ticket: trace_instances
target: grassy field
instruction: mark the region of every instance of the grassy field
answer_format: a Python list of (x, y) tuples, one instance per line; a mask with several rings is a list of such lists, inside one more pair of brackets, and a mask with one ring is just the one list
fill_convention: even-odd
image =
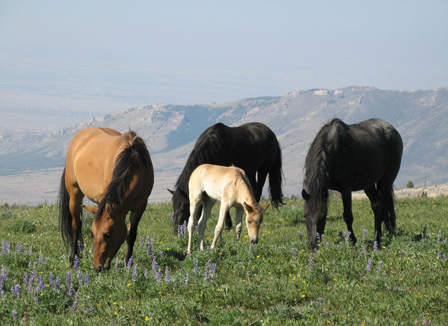
[[(346, 227), (342, 219), (342, 202), (337, 199), (331, 200), (325, 233), (319, 251), (311, 252), (306, 249), (307, 244), (302, 200), (289, 199), (281, 210), (268, 209), (261, 230), (259, 243), (251, 248), (244, 229), (241, 241), (234, 240), (234, 231), (224, 232), (216, 250), (196, 251), (186, 257), (187, 235), (172, 236), (170, 217), (172, 209), (169, 203), (149, 205), (141, 221), (132, 267), (123, 265), (125, 245), (120, 250), (111, 270), (98, 274), (91, 266), (90, 215), (85, 213), (83, 231), (85, 247), (81, 254), (78, 268), (68, 269), (68, 256), (60, 237), (56, 206), (41, 205), (37, 207), (3, 206), (0, 211), (0, 237), (2, 244), (0, 255), (0, 323), (7, 325), (196, 325), (200, 324), (223, 325), (448, 325), (448, 261), (444, 255), (448, 256), (448, 198), (419, 198), (396, 201), (397, 221), (397, 234), (393, 236), (386, 234), (378, 250), (373, 249), (373, 217), (368, 200), (354, 201), (354, 228), (359, 242), (354, 246), (344, 239)], [(217, 214), (216, 205), (213, 216), (208, 225), (206, 244), (210, 245)]]

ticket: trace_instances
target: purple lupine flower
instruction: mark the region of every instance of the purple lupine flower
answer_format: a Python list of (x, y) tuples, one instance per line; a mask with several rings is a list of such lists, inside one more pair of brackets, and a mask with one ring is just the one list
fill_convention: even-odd
[(296, 248), (292, 247), (291, 249), (292, 253), (292, 257), (294, 261), (297, 257), (297, 252), (298, 250)]
[(2, 267), (0, 277), (1, 280), (7, 280), (8, 275), (7, 270), (5, 265), (2, 265)]
[(287, 235), (286, 233), (284, 237), (285, 239), (285, 243), (287, 243)]
[(196, 275), (197, 277), (199, 273), (198, 265), (198, 261), (195, 257), (194, 262), (194, 271)]
[(28, 293), (31, 293), (32, 292), (32, 288), (34, 281), (36, 277), (36, 270), (37, 269), (33, 268), (33, 271), (32, 271), (28, 281)]
[(85, 313), (89, 314), (87, 313), (91, 313), (95, 310), (94, 309), (92, 306), (88, 308), (85, 312)]
[(24, 274), (23, 283), (26, 284), (28, 283), (28, 272), (25, 272)]
[(45, 266), (46, 268), (46, 261), (43, 255), (41, 253), (39, 260), (39, 262)]
[(74, 292), (74, 288), (73, 284), (70, 284), (68, 290), (67, 295), (71, 297), (72, 295), (73, 297)]
[(311, 268), (312, 269), (314, 265), (314, 261), (313, 263), (314, 257), (312, 251), (310, 254), (310, 259), (309, 257), (308, 263)]
[(74, 268), (76, 271), (79, 267), (79, 259), (77, 255), (75, 255), (74, 260)]
[(365, 241), (366, 240), (367, 230), (368, 229), (363, 229), (362, 234), (362, 241)]
[(362, 254), (366, 254), (366, 249), (367, 248), (363, 247), (362, 252)]
[(179, 282), (180, 284), (184, 284), (184, 280), (181, 278), (179, 278)]
[(23, 248), (21, 244), (19, 243), (21, 242), (17, 242), (17, 244), (16, 248), (18, 253), (22, 253), (23, 252)]
[(383, 262), (384, 261), (379, 261), (377, 269), (377, 274), (379, 278), (380, 276), (380, 274), (381, 266)]
[(441, 239), (441, 230), (439, 230), (438, 235), (437, 233), (438, 238), (436, 242), (437, 243), (439, 243)]
[(39, 279), (39, 281), (37, 289), (37, 293), (38, 293), (42, 292), (45, 286), (45, 284), (43, 280), (43, 276), (40, 276)]
[(70, 312), (73, 313), (75, 313), (73, 312), (77, 309), (78, 297), (78, 292), (80, 291), (77, 291), (75, 295), (74, 302), (72, 306), (70, 308)]
[(155, 256), (153, 259), (152, 265), (153, 273), (155, 278), (158, 283), (161, 283), (160, 274), (157, 262), (156, 261)]
[(205, 275), (204, 280), (208, 280), (210, 277), (210, 272), (209, 274), (210, 266), (210, 261), (209, 259), (206, 263), (205, 268)]
[(33, 250), (32, 246), (29, 246), (28, 249), (28, 254), (31, 255), (33, 254)]
[(58, 292), (60, 288), (61, 281), (59, 277), (60, 276), (57, 276), (55, 282), (54, 286), (55, 290), (55, 292)]
[(66, 286), (68, 287), (69, 284), (71, 284), (71, 274), (69, 270), (66, 274)]
[(132, 275), (132, 279), (134, 282), (137, 278), (138, 270), (138, 264), (136, 264), (134, 268), (134, 270)]
[(77, 276), (79, 284), (81, 285), (83, 284), (83, 280), (82, 273), (79, 269), (77, 272)]
[(144, 241), (142, 236), (141, 235), (139, 240), (140, 246), (144, 246)]
[(378, 245), (377, 241), (374, 241), (373, 244), (373, 250), (376, 251), (378, 250)]
[(84, 248), (84, 246), (82, 242), (78, 240), (78, 244), (77, 242), (78, 248), (78, 252), (81, 254), (83, 254)]
[(12, 285), (10, 292), (11, 290), (11, 293), (15, 298), (19, 296), (20, 294), (20, 287), (14, 280), (13, 287)]
[(28, 268), (32, 269), (31, 268), (33, 267), (33, 263), (32, 265), (31, 260), (28, 265)]
[(368, 262), (366, 269), (367, 272), (371, 271), (372, 265), (372, 259), (370, 258), (369, 257)]
[(189, 278), (189, 273), (186, 273), (185, 282), (187, 284), (188, 284)]
[(5, 293), (3, 289), (3, 280), (0, 279), (0, 296), (3, 297), (5, 296)]
[(51, 272), (49, 275), (49, 285), (52, 289), (54, 286), (54, 274)]
[(346, 235), (345, 240), (347, 242), (350, 240), (351, 232), (352, 231), (348, 231)]
[(128, 271), (130, 268), (133, 264), (133, 256), (131, 256), (128, 261), (127, 265)]
[(166, 266), (165, 271), (165, 281), (169, 283), (171, 283), (171, 278), (169, 268), (170, 267)]
[(14, 320), (18, 319), (17, 318), (17, 314), (18, 315), (17, 311), (14, 309), (12, 312), (13, 321)]
[(90, 275), (87, 270), (85, 274), (85, 278), (84, 285), (87, 286), (88, 286), (90, 282)]
[(174, 212), (172, 212), (170, 216), (170, 221), (173, 222), (174, 214)]
[(439, 259), (443, 259), (446, 260), (446, 255), (443, 255), (441, 251), (439, 251), (438, 256)]
[(212, 276), (214, 276), (216, 274), (217, 270), (217, 263), (213, 263), (211, 267)]

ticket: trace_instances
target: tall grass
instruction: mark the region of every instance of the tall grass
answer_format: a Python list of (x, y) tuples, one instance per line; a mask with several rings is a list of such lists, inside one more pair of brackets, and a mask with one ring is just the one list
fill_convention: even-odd
[[(325, 232), (318, 251), (308, 252), (302, 201), (291, 199), (279, 210), (269, 209), (262, 224), (259, 244), (251, 246), (243, 229), (242, 240), (235, 240), (233, 230), (224, 232), (215, 250), (196, 251), (190, 256), (186, 256), (187, 235), (172, 236), (171, 207), (168, 203), (149, 205), (141, 221), (132, 266), (124, 266), (125, 244), (120, 250), (110, 271), (98, 273), (92, 268), (90, 225), (93, 216), (86, 214), (83, 218), (84, 249), (80, 254), (78, 267), (70, 270), (67, 252), (63, 245), (58, 228), (57, 207), (43, 204), (37, 207), (3, 206), (0, 211), (0, 237), (2, 244), (0, 255), (0, 323), (7, 325), (64, 325), (68, 324), (91, 325), (195, 325), (199, 324), (266, 325), (407, 325), (424, 324), (443, 325), (448, 323), (448, 198), (419, 198), (396, 201), (397, 231), (395, 237), (386, 233), (377, 251), (373, 247), (374, 221), (368, 200), (354, 201), (354, 229), (359, 240), (355, 246), (346, 240), (346, 226), (342, 219), (342, 202), (338, 199), (331, 199)], [(206, 245), (210, 245), (217, 220), (218, 205), (208, 223)]]

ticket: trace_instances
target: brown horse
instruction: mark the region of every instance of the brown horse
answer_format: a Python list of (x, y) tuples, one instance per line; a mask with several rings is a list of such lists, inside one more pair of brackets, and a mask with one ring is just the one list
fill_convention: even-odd
[(189, 182), (189, 190), (190, 212), (188, 226), (189, 238), (187, 254), (191, 254), (192, 237), (194, 225), (196, 224), (195, 218), (202, 203), (203, 209), (198, 226), (200, 250), (203, 250), (203, 239), (207, 221), (214, 205), (217, 200), (221, 202), (218, 224), (215, 229), (214, 237), (211, 248), (215, 246), (219, 235), (222, 231), (225, 217), (231, 207), (236, 207), (236, 238), (238, 239), (241, 234), (243, 210), (246, 212), (246, 225), (251, 243), (258, 243), (258, 231), (263, 219), (263, 213), (269, 206), (269, 204), (261, 206), (255, 200), (251, 185), (245, 173), (242, 169), (233, 166), (229, 167), (207, 164), (203, 164), (196, 168), (191, 175)]
[[(98, 271), (108, 269), (112, 260), (125, 240), (127, 241), (126, 263), (131, 258), (137, 233), (138, 224), (147, 205), (148, 198), (152, 190), (154, 181), (154, 173), (151, 159), (144, 141), (132, 131), (121, 134), (113, 129), (91, 127), (82, 130), (76, 134), (69, 145), (65, 168), (61, 178), (59, 194), (59, 222), (63, 239), (71, 248), (70, 262), (73, 267), (75, 257), (78, 253), (78, 241), (82, 242), (81, 229), (82, 224), (80, 217), (82, 206), (94, 214), (92, 226), (94, 265)], [(81, 205), (84, 196), (98, 204), (98, 208)], [(129, 231), (127, 230), (125, 221), (128, 211), (131, 211)]]

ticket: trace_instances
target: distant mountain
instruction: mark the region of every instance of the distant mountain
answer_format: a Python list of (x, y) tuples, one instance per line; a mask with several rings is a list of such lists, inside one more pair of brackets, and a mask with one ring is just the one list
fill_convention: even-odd
[(173, 186), (175, 179), (179, 174), (198, 136), (208, 127), (218, 122), (233, 126), (252, 121), (258, 121), (266, 124), (276, 133), (283, 151), (283, 156), (286, 194), (296, 194), (301, 191), (304, 160), (307, 151), (312, 140), (323, 124), (336, 116), (349, 124), (374, 117), (388, 121), (401, 133), (404, 143), (404, 152), (401, 170), (395, 183), (396, 187), (405, 187), (407, 181), (411, 180), (417, 185), (422, 185), (425, 177), (428, 185), (448, 183), (448, 87), (431, 90), (392, 91), (382, 90), (371, 87), (349, 87), (336, 90), (315, 89), (315, 90), (289, 92), (283, 96), (248, 99), (216, 104), (187, 106), (173, 105), (155, 105), (124, 110), (111, 114), (90, 119), (52, 133), (19, 133), (4, 135), (0, 139), (0, 176), (19, 174), (24, 171), (35, 171), (46, 169), (63, 167), (67, 148), (71, 139), (80, 129), (91, 126), (108, 127), (124, 132), (130, 128), (137, 131), (149, 147), (157, 174), (170, 177), (156, 178), (155, 191), (166, 192), (165, 188)]

